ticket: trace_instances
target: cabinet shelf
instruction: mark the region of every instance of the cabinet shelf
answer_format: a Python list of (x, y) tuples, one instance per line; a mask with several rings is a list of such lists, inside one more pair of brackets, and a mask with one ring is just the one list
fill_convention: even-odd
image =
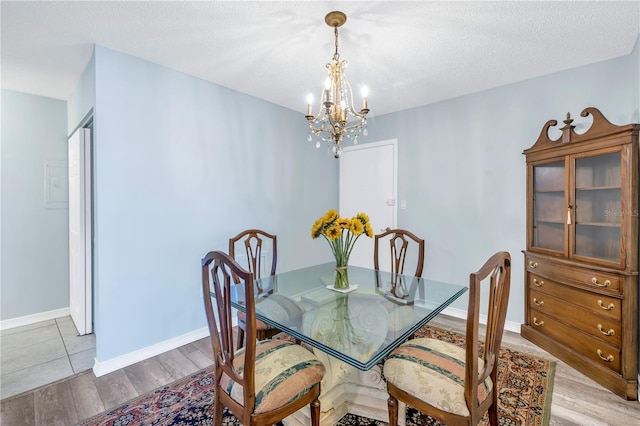
[(564, 194), (565, 190), (563, 189), (540, 189), (536, 188), (535, 191), (537, 193), (555, 193)]
[(536, 227), (536, 224), (555, 224), (564, 225), (564, 223), (565, 223), (563, 219), (558, 220), (552, 219), (543, 219), (537, 218), (539, 219), (535, 219), (535, 222), (534, 227)]
[(605, 227), (620, 228), (622, 224), (618, 223), (598, 222), (576, 222), (576, 225), (588, 226), (599, 227)]
[(593, 186), (589, 187), (576, 187), (576, 190), (583, 191), (591, 191), (612, 190), (621, 190), (621, 186)]
[[(576, 225), (589, 226), (594, 226), (612, 228), (620, 228), (620, 223), (600, 222), (576, 222)], [(539, 225), (549, 224), (552, 225), (563, 225), (566, 223), (562, 220), (544, 219), (536, 219), (533, 227), (535, 228)]]

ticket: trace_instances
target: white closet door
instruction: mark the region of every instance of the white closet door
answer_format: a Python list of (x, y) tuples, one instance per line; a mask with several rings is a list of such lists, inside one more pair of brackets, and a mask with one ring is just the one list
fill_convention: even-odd
[(69, 251), (70, 267), (69, 271), (70, 281), (70, 309), (71, 317), (80, 335), (92, 333), (92, 287), (91, 254), (91, 218), (90, 133), (90, 129), (80, 128), (69, 139), (68, 154), (69, 182)]
[[(341, 216), (351, 217), (360, 212), (366, 213), (370, 218), (374, 234), (378, 234), (387, 228), (396, 228), (397, 161), (397, 139), (390, 140), (346, 147), (340, 155), (340, 179), (339, 212)], [(363, 235), (357, 241), (350, 257), (349, 263), (356, 266), (373, 268), (373, 240)]]

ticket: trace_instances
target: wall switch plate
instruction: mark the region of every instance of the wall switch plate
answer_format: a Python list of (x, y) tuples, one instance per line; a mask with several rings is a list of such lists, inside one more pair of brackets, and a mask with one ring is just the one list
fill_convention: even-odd
[(408, 207), (407, 206), (406, 200), (401, 200), (400, 205), (400, 209), (404, 210)]

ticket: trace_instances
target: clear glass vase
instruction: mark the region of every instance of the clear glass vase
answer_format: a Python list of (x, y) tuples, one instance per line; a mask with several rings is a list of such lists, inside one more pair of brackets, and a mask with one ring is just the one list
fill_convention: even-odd
[(342, 265), (336, 264), (335, 271), (336, 271), (335, 278), (334, 288), (339, 289), (349, 289), (348, 265)]

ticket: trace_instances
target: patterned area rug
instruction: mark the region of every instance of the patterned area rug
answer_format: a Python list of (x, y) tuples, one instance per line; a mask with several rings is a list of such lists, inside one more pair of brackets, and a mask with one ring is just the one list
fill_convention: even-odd
[[(209, 369), (204, 369), (188, 377), (162, 387), (148, 394), (136, 398), (116, 408), (79, 423), (82, 426), (174, 426), (213, 425), (210, 411), (213, 395), (213, 372)], [(498, 377), (500, 393), (499, 402), (500, 425), (505, 426), (528, 425), (548, 425), (549, 421), (555, 362), (502, 347), (501, 350)], [(461, 334), (427, 326), (416, 333), (416, 337), (433, 337), (463, 346), (465, 337)], [(406, 421), (408, 426), (440, 425), (440, 423), (414, 409), (408, 408)], [(338, 425), (386, 425), (386, 423), (348, 414), (339, 421)], [(222, 426), (240, 426), (240, 422), (225, 410)], [(485, 418), (484, 424), (488, 424)]]

